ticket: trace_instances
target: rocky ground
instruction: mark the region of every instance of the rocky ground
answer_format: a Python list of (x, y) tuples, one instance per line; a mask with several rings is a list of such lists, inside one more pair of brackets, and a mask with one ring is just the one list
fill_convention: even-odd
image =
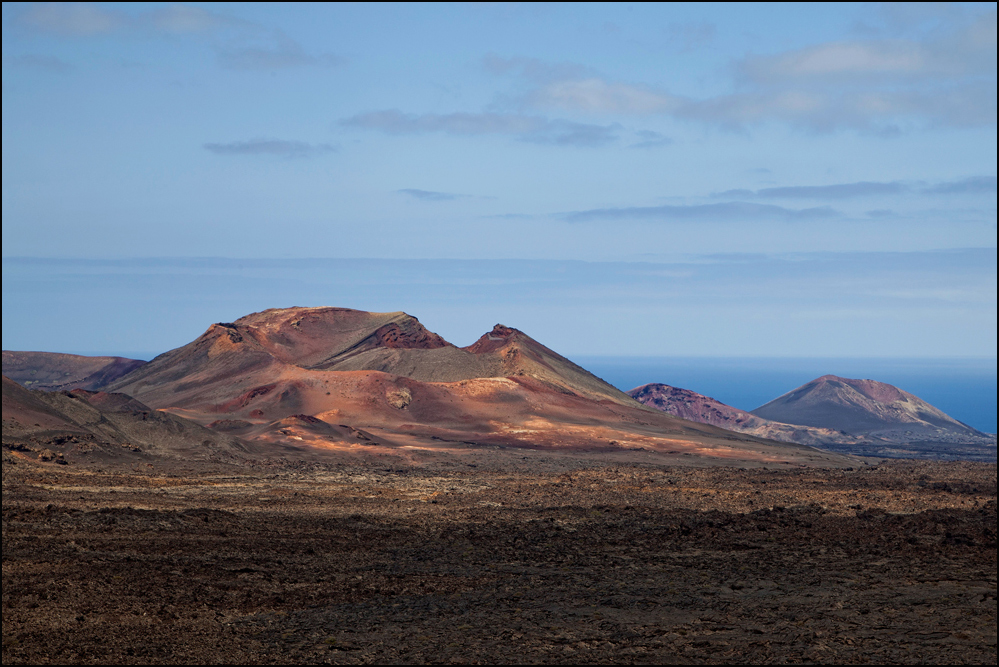
[(934, 663), (996, 663), (996, 465), (980, 463), (894, 462), (850, 470), (686, 468), (538, 457), (523, 467), (496, 461), (439, 461), (421, 466), (302, 464), (298, 466), (194, 469), (136, 464), (129, 470), (37, 463), (5, 455), (3, 470), (3, 663), (318, 662), (345, 663), (397, 662)]

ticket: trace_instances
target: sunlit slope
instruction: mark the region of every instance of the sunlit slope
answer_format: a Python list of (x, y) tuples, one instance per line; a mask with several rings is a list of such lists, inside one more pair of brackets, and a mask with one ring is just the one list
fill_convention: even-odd
[(222, 402), (219, 390), (228, 395), (228, 388), (215, 386), (226, 379), (244, 379), (276, 373), (278, 368), (289, 366), (308, 371), (378, 371), (426, 382), (453, 382), (477, 378), (529, 376), (556, 389), (634, 407), (634, 401), (622, 392), (518, 330), (499, 325), (466, 348), (455, 347), (405, 313), (374, 313), (338, 308), (291, 308), (269, 310), (243, 317), (233, 323), (214, 324), (196, 341), (160, 356), (108, 388), (157, 403)]
[(766, 419), (728, 405), (693, 391), (654, 382), (631, 390), (627, 393), (643, 404), (684, 419), (700, 423), (712, 425), (738, 432), (775, 440), (817, 446), (832, 444), (853, 444), (861, 442), (863, 438), (833, 429), (782, 423)]
[(337, 439), (312, 417), (340, 429), (338, 433), (361, 434), (384, 445), (434, 443), (600, 450), (645, 450), (735, 461), (833, 460), (809, 448), (778, 443), (680, 419), (646, 407), (520, 331), (499, 325), (466, 348), (456, 348), (405, 313), (373, 313), (337, 308), (289, 308), (259, 312), (230, 323), (214, 324), (196, 341), (156, 358), (109, 388), (205, 424), (226, 423), (241, 437), (278, 442), (289, 438), (319, 446)]
[(752, 415), (780, 422), (840, 430), (859, 435), (867, 435), (889, 439), (904, 438), (949, 439), (988, 438), (988, 436), (953, 418), (921, 399), (892, 385), (867, 379), (849, 379), (827, 374), (799, 387), (752, 411)]

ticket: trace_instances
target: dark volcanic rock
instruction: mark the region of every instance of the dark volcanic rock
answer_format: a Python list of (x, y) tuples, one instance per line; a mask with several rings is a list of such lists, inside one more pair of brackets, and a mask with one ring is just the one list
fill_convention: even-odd
[(527, 468), (455, 467), (400, 470), (383, 464), (211, 472), (88, 470), (48, 463), (4, 462), (3, 664), (81, 663), (402, 664), (804, 664), (996, 664), (996, 505), (994, 464), (897, 463), (858, 470), (753, 470), (604, 466), (578, 468), (565, 460), (539, 459)]

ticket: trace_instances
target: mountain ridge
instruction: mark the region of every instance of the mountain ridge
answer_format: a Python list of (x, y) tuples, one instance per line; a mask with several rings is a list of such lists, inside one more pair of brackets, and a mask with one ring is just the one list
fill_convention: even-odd
[(361, 434), (386, 446), (415, 447), (461, 445), (603, 451), (645, 451), (733, 460), (764, 461), (831, 459), (815, 450), (682, 420), (647, 407), (518, 329), (499, 324), (462, 349), (426, 329), (416, 318), (402, 312), (378, 313), (326, 307), (268, 309), (231, 322), (213, 324), (196, 340), (160, 356), (105, 388), (205, 424), (216, 424), (241, 437), (275, 441), (290, 437), (322, 448), (324, 427), (308, 420), (315, 419)]
[(649, 383), (626, 392), (641, 403), (684, 419), (717, 426), (738, 432), (776, 440), (820, 447), (831, 444), (857, 444), (865, 440), (840, 430), (819, 427), (795, 425), (768, 420), (693, 391), (659, 383)]
[[(955, 459), (992, 461), (996, 459), (996, 436), (978, 431), (950, 417), (925, 401), (892, 385), (871, 380), (852, 380), (827, 374), (785, 394), (752, 412), (743, 411), (692, 391), (658, 383), (640, 386), (627, 393), (649, 406), (692, 421), (713, 424), (739, 432), (781, 441), (805, 444), (836, 452), (893, 458)], [(779, 415), (780, 420), (766, 418)]]
[(25, 387), (50, 391), (57, 391), (77, 389), (96, 390), (146, 364), (146, 361), (114, 356), (88, 356), (64, 353), (2, 350), (2, 363), (3, 375)]
[[(133, 373), (113, 381), (106, 388), (142, 397), (151, 396), (154, 403), (166, 399), (166, 393), (179, 394), (185, 399), (194, 388), (188, 380), (164, 389), (162, 385), (199, 375), (234, 376), (281, 364), (314, 371), (378, 371), (426, 382), (453, 382), (492, 377), (505, 377), (528, 374), (561, 389), (625, 405), (634, 403), (627, 395), (517, 329), (499, 324), (466, 348), (459, 348), (422, 326), (416, 318), (401, 312), (373, 313), (341, 308), (289, 308), (270, 309), (242, 317), (232, 323), (214, 323), (195, 341), (157, 357)], [(149, 390), (155, 377), (161, 390)]]

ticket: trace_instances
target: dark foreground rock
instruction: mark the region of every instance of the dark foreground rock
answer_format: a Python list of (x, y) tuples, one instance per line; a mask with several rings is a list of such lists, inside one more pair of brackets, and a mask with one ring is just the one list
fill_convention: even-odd
[(939, 663), (996, 663), (996, 467), (983, 464), (905, 463), (853, 471), (703, 469), (614, 467), (565, 469), (565, 462), (529, 473), (496, 467), (391, 468), (318, 466), (295, 471), (99, 472), (36, 464), (5, 465), (3, 495), (3, 662), (142, 663), (181, 662), (392, 662)]

